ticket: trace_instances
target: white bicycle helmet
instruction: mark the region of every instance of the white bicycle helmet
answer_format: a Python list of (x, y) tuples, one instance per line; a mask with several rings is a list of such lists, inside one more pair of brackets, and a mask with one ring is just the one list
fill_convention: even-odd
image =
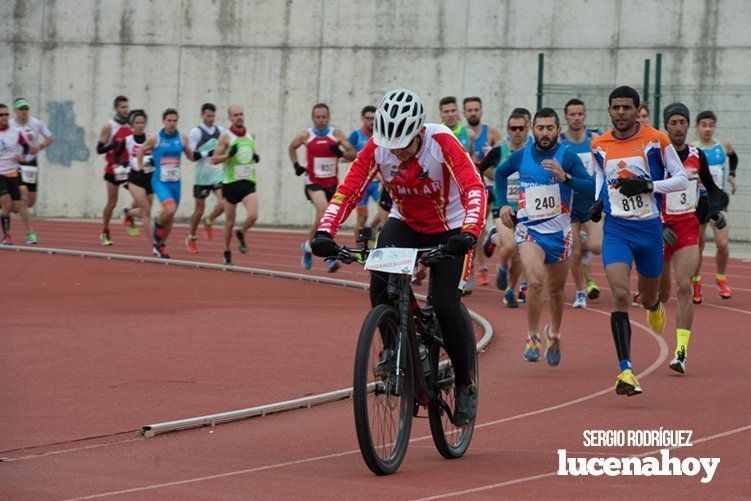
[(425, 108), (420, 98), (413, 92), (403, 87), (386, 93), (379, 105), (375, 115), (373, 134), (373, 138), (376, 145), (390, 149), (405, 148), (419, 132), (425, 120)]

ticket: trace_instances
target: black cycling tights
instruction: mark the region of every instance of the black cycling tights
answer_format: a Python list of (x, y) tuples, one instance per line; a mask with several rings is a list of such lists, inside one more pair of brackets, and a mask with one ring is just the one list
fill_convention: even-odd
[[(474, 349), (474, 338), (471, 329), (461, 312), (460, 305), (461, 292), (458, 287), (462, 272), (464, 260), (461, 256), (453, 260), (447, 260), (431, 266), (432, 303), (442, 332), (445, 347), (454, 367), (457, 387), (470, 384), (470, 373), (471, 355)], [(449, 237), (459, 233), (459, 229), (437, 234), (430, 235), (419, 233), (400, 220), (389, 218), (383, 227), (378, 237), (377, 247), (403, 247), (410, 248), (435, 246), (446, 242)], [(370, 290), (371, 306), (389, 302), (387, 295), (388, 274), (377, 272), (371, 273)]]

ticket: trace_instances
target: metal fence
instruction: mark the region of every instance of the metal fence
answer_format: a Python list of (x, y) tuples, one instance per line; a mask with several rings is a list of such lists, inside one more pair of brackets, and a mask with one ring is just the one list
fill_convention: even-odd
[[(718, 118), (717, 137), (732, 144), (739, 157), (736, 194), (732, 196), (729, 208), (730, 232), (730, 240), (747, 242), (751, 240), (751, 87), (715, 87), (711, 89), (687, 86), (662, 86), (660, 93), (660, 102), (662, 107), (674, 102), (682, 102), (691, 110), (692, 120), (700, 111), (709, 109), (714, 111)], [(606, 130), (612, 127), (607, 110), (608, 96), (613, 89), (614, 85), (542, 85), (542, 105), (554, 108), (562, 115), (565, 103), (570, 99), (576, 97), (585, 102), (587, 111), (587, 128)], [(690, 142), (697, 138), (693, 127), (689, 137)], [(655, 110), (650, 107), (653, 116), (663, 110)], [(643, 85), (635, 84), (634, 88), (641, 89)]]

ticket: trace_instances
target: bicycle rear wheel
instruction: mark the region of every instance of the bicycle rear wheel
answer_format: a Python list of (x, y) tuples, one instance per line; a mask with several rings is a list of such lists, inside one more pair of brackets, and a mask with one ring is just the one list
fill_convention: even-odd
[[(441, 402), (441, 399), (453, 413), (455, 409), (455, 392), (454, 372), (445, 349), (436, 342), (432, 344), (430, 353), (432, 374), (435, 375), (435, 386), (437, 393), (428, 406), (430, 428), (434, 443), (440, 454), (447, 459), (455, 459), (463, 456), (468, 448), (473, 434), (475, 424), (474, 420), (464, 427), (458, 427), (453, 424)], [(470, 374), (475, 386), (475, 391), (479, 392), (479, 374), (476, 347), (472, 352), (472, 360), (470, 370)], [(470, 332), (473, 332), (472, 323), (466, 308), (462, 303), (462, 315), (469, 326)]]
[(403, 370), (401, 375), (396, 375), (396, 361), (385, 375), (374, 376), (374, 368), (380, 363), (383, 350), (396, 350), (396, 345), (399, 318), (395, 309), (389, 305), (377, 305), (366, 317), (360, 332), (355, 359), (353, 391), (354, 415), (358, 441), (362, 457), (371, 471), (378, 475), (386, 475), (396, 472), (405, 457), (411, 429), (414, 395), (412, 361), (407, 340), (403, 338), (402, 349)]

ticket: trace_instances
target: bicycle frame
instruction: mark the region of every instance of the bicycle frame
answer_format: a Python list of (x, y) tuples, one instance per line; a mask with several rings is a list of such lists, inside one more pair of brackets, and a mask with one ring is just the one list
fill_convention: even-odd
[(411, 277), (407, 275), (390, 275), (387, 291), (388, 297), (397, 301), (397, 309), (400, 321), (397, 336), (397, 376), (403, 376), (404, 356), (401, 350), (405, 336), (410, 347), (415, 383), (415, 400), (419, 405), (426, 406), (433, 397), (433, 389), (429, 387), (423, 373), (417, 336), (417, 331), (420, 331), (421, 336), (431, 336), (431, 342), (441, 342), (437, 338), (433, 338), (432, 333), (428, 332), (422, 332), (422, 326), (415, 326), (415, 316), (424, 317), (411, 286)]

